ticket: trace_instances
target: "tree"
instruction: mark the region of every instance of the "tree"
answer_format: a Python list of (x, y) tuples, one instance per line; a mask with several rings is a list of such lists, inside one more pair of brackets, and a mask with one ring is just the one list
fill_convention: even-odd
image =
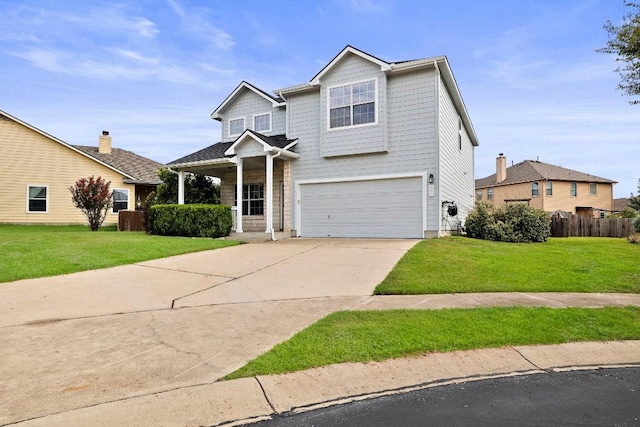
[(92, 176), (88, 178), (82, 178), (76, 181), (75, 185), (68, 188), (72, 194), (72, 199), (74, 206), (80, 209), (87, 218), (92, 231), (97, 231), (104, 221), (109, 209), (113, 206), (112, 193), (109, 189), (111, 182), (105, 180), (100, 176), (96, 178)]
[[(213, 179), (207, 176), (199, 174), (185, 174), (185, 204), (218, 204), (220, 197), (220, 187)], [(158, 175), (162, 182), (157, 188), (154, 202), (161, 204), (176, 204), (178, 199), (178, 175), (164, 168), (159, 171)]]
[[(614, 70), (621, 74), (621, 81), (618, 86), (626, 95), (631, 96), (640, 95), (640, 3), (624, 0), (624, 6), (635, 9), (624, 14), (622, 24), (617, 26), (608, 21), (603, 27), (608, 33), (608, 39), (607, 46), (596, 51), (617, 55), (616, 61), (624, 62), (625, 66), (620, 66)], [(632, 100), (630, 104), (639, 104), (640, 100)]]
[(638, 181), (638, 194), (635, 196), (631, 195), (630, 199), (629, 200), (629, 206), (635, 210), (640, 212), (640, 178)]

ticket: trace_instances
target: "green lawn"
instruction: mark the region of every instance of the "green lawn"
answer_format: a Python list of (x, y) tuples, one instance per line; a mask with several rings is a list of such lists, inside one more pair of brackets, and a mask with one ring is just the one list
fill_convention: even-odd
[(229, 375), (225, 379), (290, 372), (337, 363), (377, 361), (393, 358), (423, 354), (429, 352), (444, 352), (515, 345), (550, 344), (585, 341), (632, 340), (640, 339), (640, 307), (588, 309), (584, 308), (566, 308), (562, 309), (514, 307), (508, 308), (493, 308), (422, 310), (363, 311), (337, 312), (317, 322)]
[[(591, 309), (587, 308), (563, 308), (498, 307), (491, 308), (428, 310), (357, 311), (337, 312), (323, 319), (229, 375), (226, 379), (265, 374), (275, 374), (306, 369), (335, 363), (376, 361), (431, 352), (442, 352), (513, 345), (548, 344), (582, 341), (640, 339), (640, 307)], [(640, 245), (629, 244), (626, 239), (588, 238), (551, 239), (543, 244), (517, 244), (493, 242), (462, 237), (423, 240), (409, 251), (376, 290), (377, 294), (407, 294), (522, 291), (537, 292), (640, 292)]]
[(631, 244), (625, 239), (603, 238), (553, 238), (544, 243), (513, 244), (458, 237), (424, 240), (407, 253), (388, 276), (376, 289), (375, 294), (427, 294), (481, 292), (610, 292), (640, 293), (640, 245)]
[(48, 226), (0, 224), (0, 282), (5, 282), (23, 279), (50, 276), (127, 264), (179, 254), (219, 248), (238, 244), (238, 242), (203, 238), (192, 238), (153, 236), (140, 232), (119, 232), (113, 227), (104, 227), (96, 232), (91, 232), (88, 226)]

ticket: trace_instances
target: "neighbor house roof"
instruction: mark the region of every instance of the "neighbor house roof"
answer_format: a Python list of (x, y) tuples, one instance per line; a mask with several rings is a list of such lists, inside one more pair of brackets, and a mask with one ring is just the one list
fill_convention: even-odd
[(73, 147), (94, 158), (121, 171), (125, 171), (131, 178), (123, 180), (125, 183), (157, 185), (162, 182), (158, 176), (158, 172), (164, 165), (124, 149), (112, 148), (111, 154), (99, 153), (98, 147), (92, 146), (87, 146), (73, 145)]
[(506, 179), (498, 184), (496, 181), (496, 174), (475, 180), (475, 187), (479, 188), (494, 187), (522, 183), (547, 180), (556, 181), (585, 182), (608, 183), (615, 184), (615, 181), (589, 174), (545, 163), (535, 160), (525, 160), (506, 169)]
[(158, 171), (162, 166), (162, 164), (141, 156), (129, 151), (118, 149), (112, 149), (112, 154), (102, 154), (98, 153), (98, 147), (74, 145), (69, 144), (25, 122), (5, 112), (0, 110), (0, 115), (21, 125), (67, 148), (93, 160), (111, 169), (125, 177), (124, 182), (136, 184), (151, 184), (155, 185), (161, 182), (157, 176)]
[[(167, 164), (167, 166), (190, 165), (220, 159), (229, 159), (234, 156), (225, 154), (225, 152), (234, 145), (237, 141), (241, 139), (242, 135), (236, 141), (228, 142), (219, 142), (215, 144), (188, 155), (172, 161)], [(285, 135), (266, 136), (257, 132), (248, 130), (244, 133), (250, 132), (252, 136), (256, 137), (272, 147), (289, 150), (294, 145), (297, 140), (288, 139)]]
[(614, 199), (614, 208), (613, 210), (617, 212), (621, 212), (625, 210), (626, 208), (630, 207), (629, 200), (629, 198), (617, 198), (619, 199)]

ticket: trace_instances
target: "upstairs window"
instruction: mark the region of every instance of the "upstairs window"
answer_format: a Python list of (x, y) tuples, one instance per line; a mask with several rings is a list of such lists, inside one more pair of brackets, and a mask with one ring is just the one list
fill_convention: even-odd
[(265, 113), (267, 114), (255, 115), (254, 118), (254, 130), (258, 132), (271, 132), (271, 113)]
[(531, 185), (531, 196), (534, 197), (538, 197), (539, 195), (539, 183), (537, 182), (533, 182)]
[(229, 120), (229, 130), (228, 132), (229, 136), (237, 136), (241, 134), (245, 129), (245, 119), (243, 118), (236, 118), (238, 119), (233, 119)]
[(112, 213), (116, 213), (120, 210), (128, 210), (129, 204), (129, 189), (113, 189), (113, 202)]
[(482, 190), (477, 190), (476, 193), (476, 199), (477, 201), (481, 201), (482, 199), (482, 192), (483, 194)]
[(577, 183), (573, 182), (570, 185), (570, 196), (573, 197), (577, 197)]
[(329, 88), (329, 125), (330, 129), (344, 127), (362, 125), (376, 122), (376, 114), (375, 110), (376, 96), (376, 80), (369, 81)]
[(552, 196), (553, 194), (553, 182), (551, 181), (547, 181), (546, 184), (546, 195), (548, 196)]
[(493, 188), (488, 188), (487, 191), (487, 200), (493, 200)]
[(590, 195), (597, 195), (597, 183), (590, 183), (589, 186)]
[(32, 213), (46, 213), (48, 210), (48, 190), (47, 186), (33, 185), (35, 186), (29, 186), (28, 189), (27, 212)]

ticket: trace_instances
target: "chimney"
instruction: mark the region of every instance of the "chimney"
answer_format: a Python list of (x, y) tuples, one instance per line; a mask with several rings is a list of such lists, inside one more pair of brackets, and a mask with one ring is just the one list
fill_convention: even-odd
[(112, 139), (108, 131), (102, 131), (102, 135), (99, 136), (99, 141), (98, 152), (102, 154), (111, 154), (112, 150)]
[(499, 157), (497, 157), (496, 162), (496, 183), (500, 183), (504, 181), (507, 177), (506, 168), (507, 159), (503, 155), (503, 153), (499, 153)]

